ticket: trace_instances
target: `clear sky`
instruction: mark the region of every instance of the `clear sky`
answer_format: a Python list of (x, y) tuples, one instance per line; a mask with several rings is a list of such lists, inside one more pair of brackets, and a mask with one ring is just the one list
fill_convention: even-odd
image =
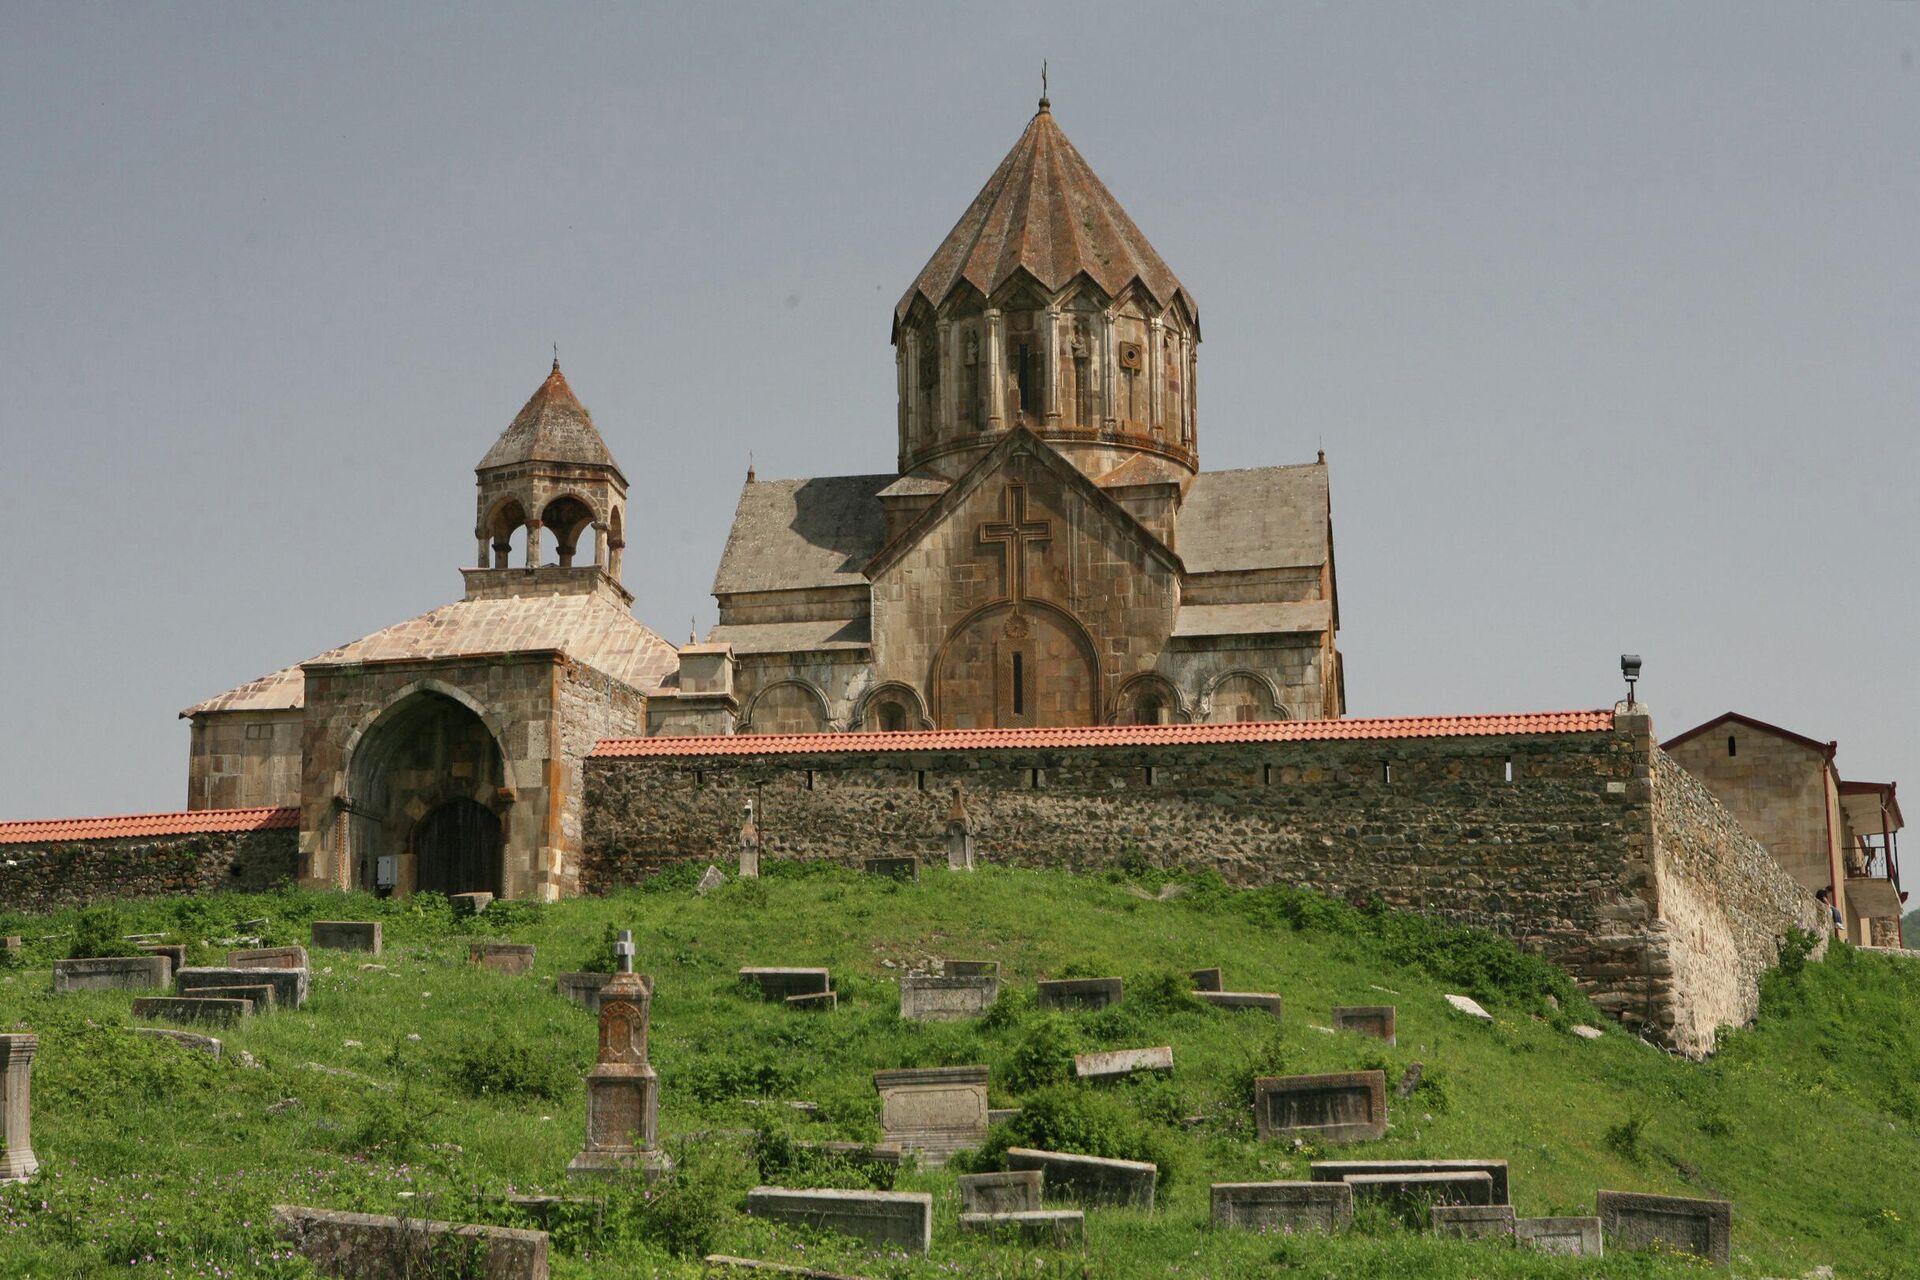
[(1919, 811), (1920, 443), (1920, 4), (1010, 5), (85, 5), (0, 3), (0, 500), (7, 550), (0, 557), (0, 819), (180, 808), (189, 734), (177, 711), (235, 684), (456, 598), (473, 551), (473, 466), (547, 372), (551, 342), (631, 482), (626, 580), (640, 617), (675, 642), (714, 621), (709, 585), (751, 450), (762, 477), (887, 470), (895, 447), (890, 308), (1026, 123), (1050, 58), (1055, 116), (1200, 304), (1199, 447), (1209, 469), (1329, 458), (1350, 708), (1355, 715), (1587, 708), (1615, 700), (1622, 649), (1646, 656), (1643, 692), (1663, 737), (1734, 708), (1840, 744), (1847, 777), (1905, 779)]

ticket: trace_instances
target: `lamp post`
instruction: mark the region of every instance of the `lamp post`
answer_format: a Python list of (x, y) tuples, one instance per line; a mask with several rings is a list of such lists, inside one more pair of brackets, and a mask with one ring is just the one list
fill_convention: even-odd
[(1630, 709), (1635, 705), (1635, 687), (1641, 673), (1642, 659), (1638, 654), (1622, 654), (1620, 658), (1620, 670), (1627, 683), (1627, 704)]

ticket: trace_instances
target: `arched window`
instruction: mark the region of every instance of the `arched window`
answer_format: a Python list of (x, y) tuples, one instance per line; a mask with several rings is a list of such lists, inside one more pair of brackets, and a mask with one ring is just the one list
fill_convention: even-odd
[(568, 567), (577, 563), (592, 564), (596, 562), (595, 547), (596, 534), (592, 510), (581, 500), (570, 495), (556, 499), (548, 504), (542, 514), (542, 525), (554, 536), (558, 565)]
[(877, 726), (879, 731), (890, 733), (904, 731), (907, 727), (907, 715), (905, 709), (896, 701), (885, 701), (879, 705), (877, 715)]
[(1156, 692), (1143, 692), (1136, 699), (1134, 705), (1134, 723), (1144, 725), (1169, 723), (1168, 710), (1165, 700)]

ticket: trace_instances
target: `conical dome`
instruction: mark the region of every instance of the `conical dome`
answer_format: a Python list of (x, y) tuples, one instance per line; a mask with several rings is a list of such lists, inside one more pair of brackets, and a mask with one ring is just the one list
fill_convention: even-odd
[(482, 459), (479, 471), (532, 461), (591, 465), (618, 468), (583, 404), (575, 396), (562, 373), (556, 357), (549, 375)]

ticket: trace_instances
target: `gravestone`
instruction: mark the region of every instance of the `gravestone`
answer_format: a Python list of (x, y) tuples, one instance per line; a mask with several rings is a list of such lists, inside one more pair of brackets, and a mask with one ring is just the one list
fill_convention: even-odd
[(881, 1123), (885, 1141), (921, 1153), (923, 1163), (930, 1168), (943, 1167), (954, 1152), (979, 1148), (988, 1131), (988, 1066), (969, 1066), (879, 1071), (872, 1078), (881, 1100)]
[(0, 1034), (0, 1185), (26, 1181), (40, 1168), (31, 1143), (31, 1067), (38, 1048), (38, 1037), (32, 1034)]
[(703, 897), (726, 883), (726, 877), (717, 866), (709, 865), (694, 889), (697, 896)]
[(862, 864), (866, 873), (906, 881), (915, 881), (919, 880), (920, 862), (917, 855), (904, 855), (867, 858)]
[(324, 1274), (354, 1280), (402, 1280), (415, 1275), (454, 1273), (482, 1280), (548, 1280), (548, 1236), (544, 1232), (337, 1211), (278, 1204), (272, 1208), (276, 1234)]
[(207, 1054), (217, 1059), (223, 1056), (223, 1042), (218, 1038), (185, 1031), (163, 1028), (136, 1027), (131, 1029), (133, 1034), (147, 1038), (168, 1040)]
[(306, 969), (310, 967), (306, 950), (298, 946), (229, 950), (226, 967), (251, 969), (268, 968), (276, 969), (289, 968)]
[(310, 924), (310, 944), (313, 948), (365, 953), (380, 955), (383, 949), (383, 925), (379, 922), (341, 921), (315, 921)]
[(1288, 1181), (1241, 1183), (1216, 1183), (1211, 1186), (1211, 1220), (1215, 1226), (1289, 1232), (1313, 1229), (1332, 1232), (1350, 1224), (1353, 1214), (1353, 1190), (1344, 1183)]
[(1382, 1204), (1412, 1225), (1427, 1223), (1430, 1219), (1430, 1207), (1436, 1205), (1490, 1205), (1494, 1203), (1491, 1177), (1483, 1171), (1429, 1172), (1350, 1174), (1343, 1181), (1352, 1188), (1357, 1203), (1366, 1200)]
[(476, 891), (448, 895), (448, 900), (456, 916), (467, 915), (476, 915), (485, 911), (495, 900), (492, 892)]
[(1336, 1030), (1349, 1031), (1383, 1040), (1391, 1046), (1397, 1043), (1395, 1006), (1358, 1006), (1354, 1007), (1334, 1007), (1331, 1012), (1333, 1025)]
[(969, 871), (974, 870), (974, 837), (971, 820), (962, 799), (959, 784), (955, 782), (952, 788), (952, 802), (949, 809), (945, 830), (945, 845), (949, 869)]
[(1314, 1181), (1339, 1182), (1354, 1174), (1374, 1174), (1484, 1172), (1490, 1177), (1493, 1193), (1492, 1204), (1510, 1204), (1508, 1189), (1508, 1162), (1504, 1160), (1465, 1160), (1437, 1159), (1433, 1160), (1336, 1160), (1312, 1162), (1309, 1175)]
[(1724, 1266), (1729, 1263), (1732, 1207), (1731, 1202), (1683, 1197), (1602, 1190), (1597, 1193), (1597, 1213), (1605, 1246), (1615, 1249), (1642, 1250), (1658, 1242)]
[(1217, 967), (1192, 970), (1191, 978), (1193, 989), (1202, 992), (1224, 992), (1222, 969)]
[(957, 1221), (960, 1234), (983, 1234), (1006, 1238), (1028, 1244), (1060, 1248), (1080, 1246), (1084, 1243), (1084, 1213), (1079, 1210), (1026, 1210), (1000, 1213), (962, 1213)]
[(761, 1185), (748, 1193), (746, 1212), (758, 1217), (828, 1229), (883, 1247), (895, 1247), (922, 1254), (930, 1250), (932, 1225), (932, 1198), (929, 1193), (836, 1189), (792, 1189)]
[(957, 1180), (963, 1212), (977, 1214), (1011, 1213), (1041, 1209), (1044, 1175), (1039, 1169), (963, 1175)]
[(1493, 1021), (1492, 1016), (1476, 1001), (1469, 997), (1448, 993), (1444, 998), (1453, 1009), (1472, 1018), (1489, 1022)]
[[(555, 975), (556, 993), (591, 1012), (598, 1013), (600, 1005), (600, 993), (612, 978), (612, 974), (592, 972), (570, 972)], [(652, 977), (640, 975), (651, 996), (653, 989)]]
[(1275, 1018), (1282, 1017), (1283, 1003), (1281, 995), (1270, 993), (1228, 992), (1203, 990), (1192, 991), (1195, 998), (1212, 1006), (1231, 1009), (1256, 1009), (1268, 1013)]
[(254, 1007), (252, 1001), (245, 999), (186, 996), (182, 997), (141, 997), (133, 1000), (131, 1013), (137, 1018), (158, 1018), (176, 1022), (205, 1023), (216, 1025), (231, 1025), (252, 1015)]
[(1068, 979), (1041, 981), (1036, 984), (1036, 1005), (1042, 1009), (1071, 1010), (1099, 1010), (1119, 1003), (1123, 995), (1123, 981), (1118, 976), (1086, 979)]
[(1603, 1256), (1601, 1220), (1597, 1217), (1561, 1216), (1515, 1220), (1514, 1233), (1517, 1242), (1544, 1253), (1566, 1256)]
[(269, 984), (243, 984), (229, 986), (198, 988), (194, 995), (203, 998), (239, 999), (251, 1001), (256, 1013), (271, 1012), (274, 1006), (274, 988)]
[(737, 972), (741, 980), (757, 985), (763, 998), (771, 1002), (784, 1000), (791, 996), (825, 993), (831, 990), (830, 971), (823, 967), (744, 967)]
[(975, 977), (990, 976), (998, 980), (1001, 970), (1000, 961), (990, 960), (968, 960), (946, 959), (942, 965), (943, 973), (950, 977)]
[(596, 1064), (586, 1077), (587, 1117), (585, 1145), (568, 1166), (570, 1176), (593, 1176), (637, 1169), (655, 1177), (671, 1166), (657, 1139), (658, 1078), (648, 1061), (651, 987), (632, 971), (634, 949), (629, 931), (622, 930), (615, 945), (620, 971), (600, 990), (599, 1041)]
[(513, 975), (528, 973), (532, 968), (535, 960), (536, 949), (534, 945), (496, 942), (475, 942), (470, 945), (470, 964), (501, 973)]
[(1151, 1209), (1159, 1170), (1153, 1163), (1011, 1147), (1005, 1155), (1009, 1170), (1037, 1169), (1043, 1172), (1047, 1196), (1063, 1198), (1085, 1206), (1130, 1206)]
[(17, 956), (23, 952), (24, 946), (23, 938), (18, 935), (7, 935), (1, 944), (6, 952)]
[(1385, 1135), (1387, 1120), (1384, 1072), (1374, 1071), (1279, 1077), (1262, 1077), (1255, 1080), (1255, 1116), (1258, 1135), (1263, 1140), (1294, 1136), (1310, 1136), (1332, 1145), (1379, 1138)]
[(1078, 1055), (1074, 1057), (1075, 1074), (1080, 1079), (1097, 1081), (1118, 1079), (1142, 1072), (1172, 1073), (1174, 1067), (1172, 1046), (1160, 1046), (1151, 1048), (1125, 1049)]
[(1430, 1211), (1431, 1228), (1437, 1235), (1464, 1238), (1495, 1238), (1510, 1239), (1514, 1236), (1515, 1216), (1512, 1205), (1433, 1204)]
[(1418, 1087), (1423, 1076), (1424, 1064), (1417, 1061), (1409, 1064), (1395, 1087), (1395, 1096), (1402, 1100), (1409, 1098)]
[(831, 991), (792, 995), (787, 997), (784, 1002), (787, 1007), (804, 1011), (828, 1012), (837, 1009), (837, 993)]
[(86, 990), (140, 990), (166, 987), (173, 972), (172, 960), (165, 955), (152, 954), (138, 956), (56, 960), (53, 965), (53, 989), (57, 994)]
[(908, 974), (902, 977), (900, 1015), (903, 1019), (921, 1021), (945, 1021), (965, 1019), (983, 1014), (996, 1002), (999, 992), (999, 978), (994, 976)]
[(737, 837), (738, 854), (737, 873), (742, 880), (759, 878), (760, 834), (754, 819), (754, 801), (750, 798), (745, 801), (743, 822)]
[(305, 1006), (310, 984), (310, 972), (304, 968), (262, 969), (196, 968), (189, 967), (174, 974), (174, 994), (181, 996), (192, 996), (203, 988), (268, 984), (273, 987), (276, 1009), (297, 1009)]
[(146, 954), (165, 955), (171, 962), (173, 972), (186, 967), (188, 947), (184, 944), (142, 943), (136, 945), (136, 950)]

